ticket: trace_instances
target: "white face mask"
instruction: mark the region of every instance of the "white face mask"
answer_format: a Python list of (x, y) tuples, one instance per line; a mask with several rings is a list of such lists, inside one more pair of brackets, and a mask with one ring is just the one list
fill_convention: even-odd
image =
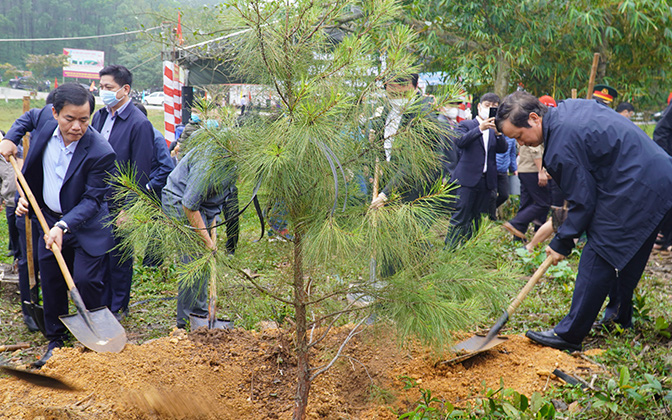
[(478, 116), (483, 120), (487, 120), (489, 117), (489, 112), (490, 108), (488, 106), (487, 108), (480, 105), (478, 107)]
[(104, 90), (100, 91), (100, 96), (102, 101), (106, 106), (113, 107), (119, 103), (122, 100), (116, 97), (117, 93), (123, 89), (123, 87), (116, 91), (110, 91)]
[(450, 107), (452, 108), (446, 108), (443, 114), (448, 118), (452, 120), (454, 120), (457, 118), (459, 110), (456, 108)]
[(391, 103), (393, 109), (398, 112), (399, 111), (408, 104), (409, 104), (410, 100), (409, 98), (398, 98), (396, 99), (390, 99), (390, 105)]

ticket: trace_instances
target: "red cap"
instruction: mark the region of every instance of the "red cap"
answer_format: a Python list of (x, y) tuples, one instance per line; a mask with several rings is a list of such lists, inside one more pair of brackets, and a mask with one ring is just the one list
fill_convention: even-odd
[(538, 98), (540, 102), (548, 107), (557, 107), (556, 101), (550, 96), (548, 95), (544, 95)]
[(667, 99), (668, 105), (669, 105), (672, 100), (672, 93), (671, 91), (668, 97), (668, 101)]

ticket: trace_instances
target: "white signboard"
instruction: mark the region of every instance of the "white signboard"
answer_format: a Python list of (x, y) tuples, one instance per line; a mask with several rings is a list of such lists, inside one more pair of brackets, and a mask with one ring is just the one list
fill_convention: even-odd
[(68, 63), (63, 69), (63, 77), (94, 79), (99, 79), (99, 72), (104, 66), (104, 52), (95, 50), (87, 50), (64, 48), (63, 53), (67, 56)]

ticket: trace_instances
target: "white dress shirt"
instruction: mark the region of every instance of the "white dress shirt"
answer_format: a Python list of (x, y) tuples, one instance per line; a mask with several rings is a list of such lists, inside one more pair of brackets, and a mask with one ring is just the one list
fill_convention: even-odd
[(63, 140), (59, 127), (58, 126), (49, 140), (45, 149), (42, 161), (43, 169), (43, 198), (46, 206), (53, 212), (58, 213), (62, 213), (60, 198), (60, 192), (64, 178), (73, 155), (79, 142), (75, 141), (66, 147)]

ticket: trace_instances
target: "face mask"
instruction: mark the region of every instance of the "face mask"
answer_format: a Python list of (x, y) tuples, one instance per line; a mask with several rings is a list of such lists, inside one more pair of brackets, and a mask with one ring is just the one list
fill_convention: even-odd
[(390, 105), (391, 103), (393, 109), (397, 111), (399, 111), (408, 104), (410, 103), (410, 99), (408, 98), (398, 98), (396, 99), (390, 99)]
[(489, 107), (487, 108), (479, 106), (478, 109), (479, 111), (478, 116), (483, 120), (487, 120), (489, 117)]
[(444, 114), (446, 117), (452, 120), (454, 120), (457, 118), (458, 114), (458, 110), (459, 109), (455, 108), (450, 107), (452, 108), (447, 108)]
[(123, 87), (118, 90), (113, 92), (114, 91), (110, 91), (104, 90), (100, 91), (100, 96), (102, 101), (106, 106), (113, 107), (118, 104), (121, 100), (122, 99), (117, 99), (116, 94), (123, 89)]

